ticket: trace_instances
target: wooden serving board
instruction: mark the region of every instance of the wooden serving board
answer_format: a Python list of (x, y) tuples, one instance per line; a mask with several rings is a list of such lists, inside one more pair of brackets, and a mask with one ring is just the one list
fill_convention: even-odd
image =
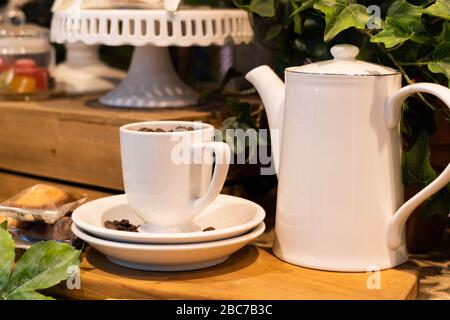
[(253, 246), (247, 246), (229, 258), (225, 263), (208, 269), (186, 272), (165, 273), (137, 271), (113, 265), (104, 256), (90, 247), (81, 261), (81, 289), (67, 290), (65, 282), (45, 293), (64, 298), (77, 299), (229, 299), (353, 299), (414, 299), (418, 291), (418, 276), (415, 271), (396, 269), (381, 271), (381, 289), (367, 289), (368, 273), (349, 273), (327, 272), (298, 267), (284, 262), (276, 258), (269, 249), (257, 248)]

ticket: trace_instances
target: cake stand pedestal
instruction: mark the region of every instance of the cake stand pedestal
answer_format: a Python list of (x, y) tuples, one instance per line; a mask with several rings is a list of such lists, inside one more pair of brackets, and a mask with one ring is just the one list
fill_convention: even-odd
[(107, 94), (100, 99), (100, 103), (111, 106), (154, 107), (181, 107), (195, 104), (198, 99), (198, 94), (181, 80), (173, 68), (169, 53), (167, 48), (148, 45), (149, 46), (136, 47), (128, 73), (128, 75), (119, 85), (115, 90)]
[(163, 10), (84, 10), (72, 13), (64, 12), (56, 12), (53, 18), (51, 30), (52, 41), (59, 43), (72, 43), (80, 41), (88, 45), (96, 45), (101, 44), (113, 46), (126, 45), (136, 46), (129, 71), (127, 76), (117, 88), (100, 99), (102, 104), (115, 107), (152, 108), (171, 107), (181, 107), (193, 105), (198, 101), (198, 93), (185, 84), (179, 77), (173, 67), (167, 46), (201, 46), (249, 43), (253, 39), (253, 34), (246, 11), (235, 9), (185, 9), (173, 13)]
[(109, 67), (100, 60), (98, 52), (98, 45), (88, 46), (79, 42), (77, 43), (66, 43), (66, 60), (55, 67), (51, 72), (57, 83), (58, 92), (61, 91), (68, 94), (88, 94), (113, 90), (117, 85), (121, 81), (127, 76), (126, 72), (121, 70)]

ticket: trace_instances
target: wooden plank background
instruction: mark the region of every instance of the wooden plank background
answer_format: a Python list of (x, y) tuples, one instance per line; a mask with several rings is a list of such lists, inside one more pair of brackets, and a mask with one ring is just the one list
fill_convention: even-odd
[(41, 102), (8, 102), (4, 101), (0, 103), (0, 169), (38, 176), (117, 190), (123, 189), (120, 159), (119, 134), (119, 127), (127, 123), (156, 120), (195, 120), (209, 122), (218, 121), (213, 117), (217, 114), (214, 108), (194, 108), (166, 109), (150, 111), (110, 108), (88, 105), (92, 97), (71, 99), (54, 99)]

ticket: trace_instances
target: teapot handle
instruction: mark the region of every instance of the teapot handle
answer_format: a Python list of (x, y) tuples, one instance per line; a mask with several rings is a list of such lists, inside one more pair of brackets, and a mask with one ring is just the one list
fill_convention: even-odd
[[(431, 183), (399, 208), (389, 222), (387, 236), (387, 243), (390, 249), (394, 250), (398, 248), (402, 241), (402, 234), (405, 223), (414, 210), (427, 199), (447, 185), (450, 181), (450, 163), (443, 172)], [(401, 108), (404, 101), (412, 95), (419, 92), (428, 93), (436, 96), (446, 104), (450, 109), (450, 89), (440, 85), (431, 83), (417, 83), (405, 87), (401, 89), (389, 99), (385, 107), (385, 120), (388, 128), (393, 130), (397, 128), (401, 117)]]

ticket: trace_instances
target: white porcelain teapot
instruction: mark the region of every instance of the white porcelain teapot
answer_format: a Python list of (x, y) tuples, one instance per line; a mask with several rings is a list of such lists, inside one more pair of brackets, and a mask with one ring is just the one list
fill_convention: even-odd
[(364, 271), (390, 268), (407, 261), (404, 227), (406, 220), (419, 205), (450, 182), (450, 165), (434, 182), (404, 204), (401, 163), (401, 140), (398, 130), (402, 104), (406, 98), (418, 92), (430, 93), (438, 97), (450, 108), (450, 90), (446, 87), (430, 83), (418, 83), (401, 88), (402, 75), (396, 70), (378, 65), (356, 60), (359, 49), (351, 45), (337, 45), (330, 50), (335, 59), (286, 69), (284, 84), (268, 66), (261, 66), (248, 73), (246, 77), (256, 88), (263, 100), (271, 129), (281, 129), (281, 139), (272, 141), (272, 152), (279, 181), (274, 251), (279, 258), (297, 265), (318, 269), (338, 271)]

